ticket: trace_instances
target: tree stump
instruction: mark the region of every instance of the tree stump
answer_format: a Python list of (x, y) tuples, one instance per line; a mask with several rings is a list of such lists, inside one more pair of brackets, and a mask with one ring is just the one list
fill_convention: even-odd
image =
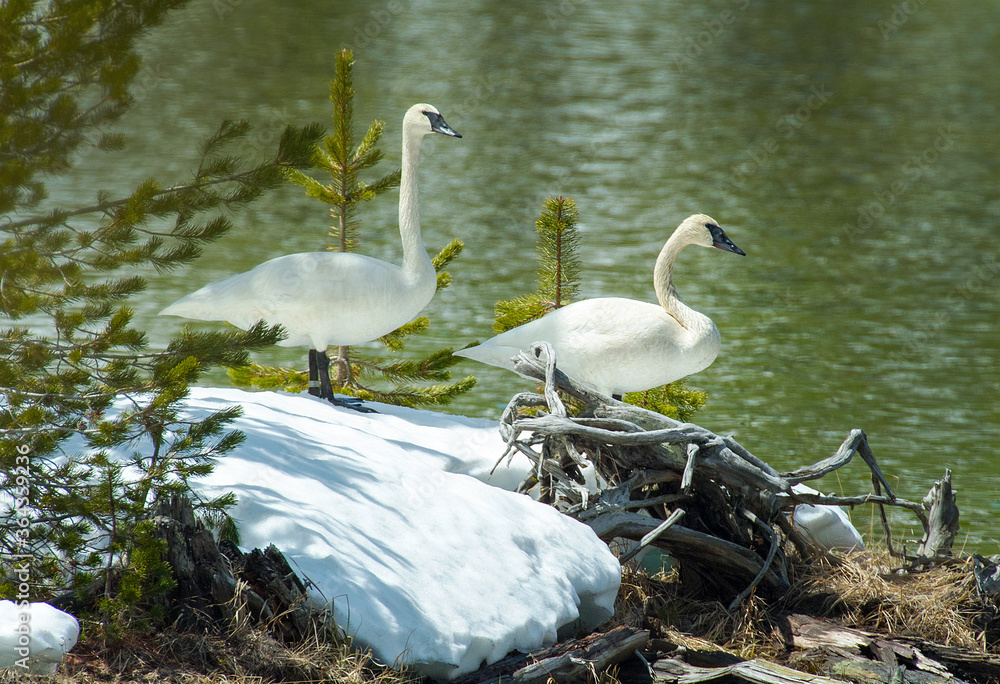
[(324, 613), (311, 606), (305, 585), (295, 573), (279, 550), (272, 544), (263, 551), (256, 548), (245, 554), (233, 543), (223, 542), (220, 546), (200, 521), (196, 520), (190, 500), (183, 496), (173, 495), (169, 499), (158, 502), (153, 520), (157, 537), (166, 541), (165, 559), (171, 567), (178, 586), (162, 601), (168, 612), (186, 626), (206, 626), (217, 620), (231, 621), (245, 615), (251, 624), (265, 625), (280, 640), (293, 643), (318, 630), (335, 629)]

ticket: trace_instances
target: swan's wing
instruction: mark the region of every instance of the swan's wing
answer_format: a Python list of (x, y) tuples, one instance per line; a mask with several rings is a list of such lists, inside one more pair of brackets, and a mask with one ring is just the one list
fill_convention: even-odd
[(487, 340), (479, 346), (460, 351), (456, 355), (512, 370), (511, 358), (534, 342), (545, 341), (555, 348), (557, 366), (572, 378), (591, 385), (608, 394), (638, 387), (647, 388), (682, 377), (707, 365), (702, 359), (692, 359), (693, 346), (700, 336), (685, 328), (658, 305), (622, 298), (598, 298), (575, 303)]
[(548, 342), (559, 352), (568, 357), (590, 357), (595, 354), (638, 343), (645, 338), (662, 335), (664, 326), (676, 327), (676, 334), (681, 335), (684, 329), (658, 305), (622, 298), (596, 298), (573, 303), (487, 340), (480, 345), (456, 352), (455, 355), (476, 360), (491, 365), (512, 369), (511, 357), (538, 341)]
[(433, 295), (434, 281), (427, 289), (407, 277), (399, 266), (354, 253), (317, 252), (287, 255), (263, 263), (248, 271), (205, 286), (164, 309), (160, 315), (173, 315), (202, 320), (222, 320), (245, 329), (260, 320), (284, 326), (289, 336), (282, 346), (341, 344), (355, 344), (375, 339), (412, 319)]

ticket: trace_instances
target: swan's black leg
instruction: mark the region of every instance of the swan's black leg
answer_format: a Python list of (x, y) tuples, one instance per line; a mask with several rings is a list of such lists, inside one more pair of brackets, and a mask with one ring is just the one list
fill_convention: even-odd
[(309, 375), (308, 390), (309, 394), (316, 396), (321, 396), (321, 390), (317, 366), (319, 352), (314, 349), (309, 349), (308, 358)]
[[(310, 355), (315, 354), (315, 367), (318, 383), (318, 396), (323, 399), (332, 399), (334, 395), (333, 392), (329, 374), (330, 359), (325, 351), (320, 351), (310, 350)], [(312, 371), (310, 377), (310, 391), (312, 394)]]
[[(362, 400), (351, 397), (336, 397), (333, 392), (329, 369), (331, 361), (325, 351), (321, 352), (310, 350), (311, 359), (315, 352), (316, 366), (320, 388), (318, 396), (330, 402), (335, 405), (365, 413), (376, 413), (375, 410), (364, 406)], [(312, 382), (310, 382), (310, 393), (312, 393)]]
[(618, 401), (621, 401), (622, 399), (622, 395), (620, 394), (612, 394), (612, 398)]

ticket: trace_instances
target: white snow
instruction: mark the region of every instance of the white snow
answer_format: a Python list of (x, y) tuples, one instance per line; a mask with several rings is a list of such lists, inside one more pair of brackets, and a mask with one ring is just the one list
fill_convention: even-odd
[[(844, 511), (840, 507), (808, 504), (801, 504), (794, 507), (790, 518), (794, 526), (810, 541), (823, 549), (845, 553), (866, 550), (861, 536)], [(820, 492), (806, 485), (799, 483), (792, 486), (793, 491), (800, 493), (819, 494)]]
[(246, 433), (247, 442), (219, 460), (212, 475), (195, 481), (195, 489), (210, 497), (234, 490), (240, 501), (232, 512), (240, 525), (242, 547), (264, 547), (274, 542), (298, 571), (314, 583), (315, 598), (332, 603), (338, 623), (386, 663), (405, 662), (429, 677), (453, 677), (499, 659), (512, 650), (529, 651), (554, 642), (567, 630), (594, 627), (612, 615), (620, 577), (619, 563), (590, 528), (526, 497), (502, 489), (516, 486), (528, 467), (525, 459), (489, 474), (504, 448), (495, 422), (377, 404), (378, 414), (362, 414), (301, 394), (194, 388), (187, 403), (191, 416), (198, 417), (239, 402), (246, 411), (232, 426)]
[[(593, 628), (612, 615), (620, 579), (620, 564), (590, 528), (513, 490), (530, 467), (522, 455), (490, 472), (505, 449), (496, 422), (371, 403), (378, 414), (363, 414), (302, 394), (194, 388), (185, 403), (185, 417), (196, 419), (240, 403), (245, 414), (229, 426), (244, 432), (247, 441), (217, 460), (213, 474), (192, 481), (193, 489), (207, 497), (235, 491), (239, 502), (231, 511), (239, 524), (242, 548), (277, 546), (310, 586), (310, 597), (320, 605), (331, 605), (337, 623), (386, 664), (410, 664), (421, 674), (443, 679), (471, 672), (514, 651), (532, 651), (580, 629)], [(50, 671), (75, 641), (79, 626), (69, 639), (66, 624), (49, 618), (51, 606), (40, 605), (32, 616), (33, 653)], [(0, 631), (9, 636), (17, 615), (0, 615)], [(67, 453), (81, 449), (83, 444), (68, 444)], [(128, 447), (148, 451), (148, 443)]]
[(80, 630), (79, 624), (75, 617), (48, 604), (36, 602), (31, 603), (0, 600), (0, 670), (9, 669), (16, 673), (33, 674), (53, 674), (64, 655), (76, 644)]

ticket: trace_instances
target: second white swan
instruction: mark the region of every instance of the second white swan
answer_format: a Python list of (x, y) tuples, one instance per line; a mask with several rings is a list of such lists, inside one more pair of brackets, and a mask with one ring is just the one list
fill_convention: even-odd
[(669, 238), (659, 254), (654, 269), (654, 287), (660, 305), (618, 297), (583, 300), (557, 309), (542, 317), (500, 334), (478, 345), (459, 351), (455, 355), (513, 370), (512, 357), (535, 342), (547, 341), (555, 350), (557, 366), (570, 377), (610, 396), (648, 389), (669, 383), (704, 369), (714, 361), (721, 347), (719, 330), (711, 319), (684, 304), (677, 295), (672, 278), (673, 267), (680, 252), (687, 245), (713, 247), (745, 256), (713, 218), (697, 213), (685, 219)]

